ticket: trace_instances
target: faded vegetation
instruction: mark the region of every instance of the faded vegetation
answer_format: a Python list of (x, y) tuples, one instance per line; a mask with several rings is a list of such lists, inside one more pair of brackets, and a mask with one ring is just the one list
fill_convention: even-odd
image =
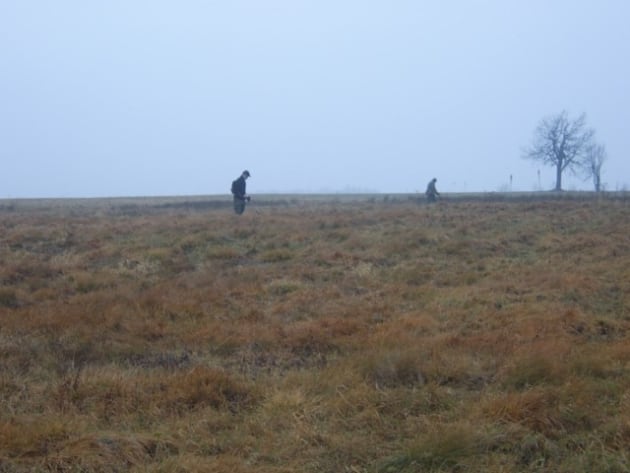
[(625, 200), (565, 200), (547, 201), (463, 201), (427, 206), (408, 201), (317, 202), (265, 207), (236, 218), (227, 207), (140, 207), (137, 211), (70, 209), (1, 209), (0, 230), (0, 472), (364, 472), (471, 471), (628, 472), (630, 432), (630, 208)]

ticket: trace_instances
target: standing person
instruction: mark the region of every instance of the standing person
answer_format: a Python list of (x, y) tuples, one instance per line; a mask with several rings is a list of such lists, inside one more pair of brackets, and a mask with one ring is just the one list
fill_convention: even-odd
[(243, 213), (245, 209), (246, 203), (252, 199), (246, 195), (246, 179), (250, 177), (250, 174), (248, 170), (244, 170), (241, 176), (232, 182), (231, 191), (233, 195), (234, 201), (234, 209), (235, 213), (239, 215)]
[(436, 202), (436, 197), (440, 195), (436, 188), (436, 184), (437, 180), (438, 179), (434, 178), (428, 183), (427, 188), (425, 194), (426, 194), (428, 202), (432, 203)]

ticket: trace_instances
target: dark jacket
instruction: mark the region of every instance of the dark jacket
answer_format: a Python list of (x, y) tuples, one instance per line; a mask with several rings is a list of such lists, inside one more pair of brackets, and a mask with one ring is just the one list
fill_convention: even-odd
[(436, 180), (432, 180), (428, 183), (427, 188), (425, 194), (428, 196), (433, 196), (440, 195), (436, 188)]
[(232, 184), (231, 191), (235, 198), (243, 200), (246, 194), (246, 182), (245, 178), (241, 175), (238, 179), (234, 180)]

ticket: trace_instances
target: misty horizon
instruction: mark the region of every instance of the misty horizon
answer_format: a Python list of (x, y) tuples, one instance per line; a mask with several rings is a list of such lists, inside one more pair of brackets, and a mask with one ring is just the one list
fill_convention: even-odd
[[(622, 58), (630, 57), (630, 5), (620, 0), (600, 2), (489, 1), (479, 4), (458, 0), (447, 6), (436, 2), (309, 2), (235, 0), (229, 3), (113, 2), (91, 4), (70, 0), (51, 3), (37, 0), (33, 2), (5, 2), (0, 8), (0, 104), (0, 161), (4, 167), (0, 180), (0, 198), (197, 195), (223, 195), (243, 169), (252, 170), (248, 193), (338, 193), (351, 189), (376, 193), (421, 193), (434, 176), (441, 192), (481, 192), (549, 190), (555, 185), (555, 169), (521, 158), (541, 118), (566, 110), (572, 118), (582, 113), (609, 155), (601, 173), (605, 190), (624, 190), (630, 185), (628, 64)], [(565, 172), (562, 185), (565, 190), (592, 190), (592, 181)]]

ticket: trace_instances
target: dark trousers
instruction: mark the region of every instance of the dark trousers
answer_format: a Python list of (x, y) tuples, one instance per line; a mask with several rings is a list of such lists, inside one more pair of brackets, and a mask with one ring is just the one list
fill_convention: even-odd
[(243, 198), (234, 197), (234, 209), (235, 213), (239, 215), (243, 214), (244, 210), (245, 210), (246, 202)]

